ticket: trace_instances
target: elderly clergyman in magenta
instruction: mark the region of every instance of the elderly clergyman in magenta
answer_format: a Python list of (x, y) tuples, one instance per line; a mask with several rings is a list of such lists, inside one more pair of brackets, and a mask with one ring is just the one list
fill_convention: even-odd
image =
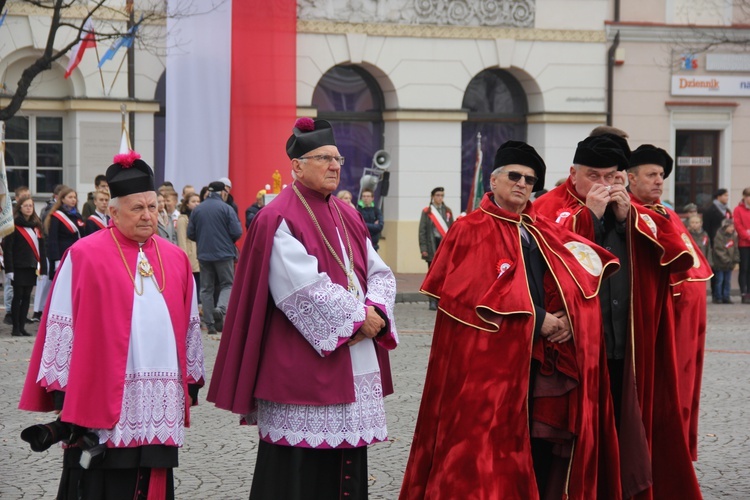
[(286, 147), (295, 181), (256, 215), (243, 247), (208, 397), (218, 406), (240, 415), (249, 423), (257, 423), (261, 439), (250, 498), (367, 498), (367, 445), (388, 439), (383, 397), (393, 392), (388, 354), (398, 343), (394, 319), (395, 277), (373, 248), (362, 216), (331, 194), (337, 189), (344, 158), (340, 156), (330, 124), (324, 120), (298, 119)]
[[(183, 445), (191, 408), (204, 381), (203, 354), (197, 303), (191, 265), (184, 250), (157, 235), (157, 200), (152, 169), (133, 151), (116, 157), (106, 173), (112, 197), (109, 208), (111, 225), (77, 242), (65, 254), (52, 286), (31, 360), (19, 408), (31, 411), (56, 411), (60, 416), (55, 428), (68, 429), (70, 445), (64, 451), (63, 470), (57, 499), (139, 498), (174, 499), (173, 468), (178, 466), (178, 448)], [(40, 442), (21, 436), (39, 450)]]

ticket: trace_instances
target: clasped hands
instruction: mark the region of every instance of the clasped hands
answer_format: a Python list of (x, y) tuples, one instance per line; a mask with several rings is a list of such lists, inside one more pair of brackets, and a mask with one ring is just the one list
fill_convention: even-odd
[(561, 343), (566, 342), (572, 338), (572, 334), (569, 320), (564, 310), (560, 310), (553, 313), (547, 312), (544, 319), (541, 329), (541, 335), (551, 342)]
[(367, 306), (366, 318), (364, 322), (356, 333), (352, 337), (347, 344), (350, 347), (366, 339), (375, 337), (386, 325), (385, 321), (376, 311), (374, 306)]
[(615, 178), (614, 184), (610, 185), (598, 184), (593, 184), (586, 197), (586, 206), (601, 220), (607, 207), (611, 204), (617, 221), (621, 222), (626, 219), (630, 206), (630, 198), (625, 186), (625, 174), (622, 172), (617, 172)]

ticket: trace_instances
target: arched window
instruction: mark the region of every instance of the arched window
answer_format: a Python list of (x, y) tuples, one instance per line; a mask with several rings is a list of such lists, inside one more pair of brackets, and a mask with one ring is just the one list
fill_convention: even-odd
[(362, 68), (351, 65), (334, 67), (325, 73), (314, 90), (312, 104), (318, 111), (318, 118), (328, 120), (333, 126), (339, 153), (347, 159), (342, 169), (339, 190), (350, 190), (356, 199), (360, 187), (359, 183), (365, 167), (370, 167), (374, 153), (383, 147), (383, 134), (384, 130), (382, 114), (384, 100), (381, 89), (373, 77)]
[(461, 189), (462, 211), (466, 208), (473, 178), (477, 154), (477, 133), (481, 133), (483, 159), (482, 166), (485, 191), (489, 191), (489, 179), (495, 154), (499, 146), (507, 140), (526, 141), (526, 118), (528, 107), (526, 95), (518, 81), (507, 71), (494, 69), (482, 71), (468, 85), (463, 101), (462, 107), (468, 110), (468, 120), (462, 124), (462, 169), (461, 174), (462, 184)]

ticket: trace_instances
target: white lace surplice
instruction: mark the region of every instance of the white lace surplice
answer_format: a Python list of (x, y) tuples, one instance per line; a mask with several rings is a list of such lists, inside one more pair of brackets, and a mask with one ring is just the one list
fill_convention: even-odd
[[(118, 422), (113, 429), (95, 429), (101, 442), (111, 447), (132, 447), (150, 444), (182, 445), (184, 441), (184, 429), (185, 397), (180, 376), (174, 332), (166, 302), (150, 278), (143, 280), (143, 295), (134, 294), (133, 314), (121, 414)], [(48, 315), (46, 340), (38, 380), (44, 379), (43, 385), (52, 390), (64, 390), (67, 382), (73, 337), (71, 288), (73, 267), (72, 259), (68, 257), (60, 268)], [(194, 289), (187, 338), (187, 360), (188, 380), (195, 383), (204, 377), (202, 345), (196, 296)], [(134, 261), (130, 269), (137, 269)], [(137, 281), (139, 290), (141, 285), (139, 276)]]
[[(387, 434), (382, 383), (373, 341), (362, 341), (350, 348), (356, 402), (321, 406), (289, 404), (258, 400), (257, 422), (261, 438), (268, 442), (303, 447), (326, 448), (356, 447), (387, 439)], [(326, 274), (318, 272), (318, 262), (290, 232), (286, 223), (282, 222), (274, 237), (269, 276), (269, 287), (276, 304), (317, 352), (323, 356), (351, 338), (355, 322), (363, 322), (366, 314), (363, 289), (355, 275), (355, 284), (359, 291), (359, 300), (341, 286), (334, 284)], [(368, 283), (381, 273), (391, 275), (391, 280), (378, 277), (378, 283), (391, 282), (389, 293), (395, 293), (395, 282), (390, 271), (374, 250), (368, 239)], [(344, 256), (344, 263), (348, 266), (348, 257), (339, 234), (340, 255)], [(384, 295), (389, 292), (379, 290)]]

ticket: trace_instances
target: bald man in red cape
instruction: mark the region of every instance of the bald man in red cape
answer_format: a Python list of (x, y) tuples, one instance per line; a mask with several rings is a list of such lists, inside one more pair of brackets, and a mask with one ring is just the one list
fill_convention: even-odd
[[(548, 478), (547, 485), (560, 484), (554, 496), (580, 499), (600, 497), (619, 498), (619, 462), (605, 365), (601, 365), (601, 318), (596, 294), (602, 278), (617, 268), (617, 260), (605, 250), (539, 216), (527, 201), (532, 189), (543, 185), (544, 164), (529, 145), (510, 141), (499, 149), (491, 179), (492, 191), (483, 198), (479, 209), (458, 220), (444, 238), (422, 287), (422, 292), (440, 300), (424, 391), (412, 447), (401, 492), (400, 499), (443, 498), (540, 498), (532, 440), (542, 438), (565, 450), (566, 445), (575, 444), (554, 460), (563, 460), (562, 476)], [(535, 277), (525, 256), (530, 246), (544, 264), (544, 306), (541, 310), (533, 294)], [(567, 333), (538, 333), (539, 321), (567, 317)], [(532, 358), (542, 365), (532, 377)]]

